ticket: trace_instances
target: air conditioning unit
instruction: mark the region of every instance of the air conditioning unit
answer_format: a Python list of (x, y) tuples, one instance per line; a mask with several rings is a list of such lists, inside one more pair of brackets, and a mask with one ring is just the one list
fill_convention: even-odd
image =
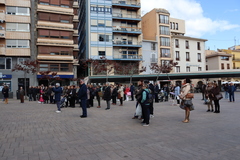
[(5, 34), (4, 33), (0, 33), (0, 37), (5, 37)]
[(122, 53), (122, 49), (119, 49), (119, 52)]

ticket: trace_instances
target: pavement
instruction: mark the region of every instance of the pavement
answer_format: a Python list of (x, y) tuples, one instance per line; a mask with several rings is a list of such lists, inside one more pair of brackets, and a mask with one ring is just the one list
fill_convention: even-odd
[(220, 102), (220, 109), (221, 113), (217, 114), (216, 113), (206, 112), (207, 108), (201, 99), (201, 93), (196, 93), (193, 102), (196, 110), (190, 112), (190, 123), (182, 123), (184, 116), (184, 111), (177, 106), (171, 105), (171, 102), (166, 102), (154, 103), (154, 118), (151, 118), (149, 127), (143, 127), (138, 119), (132, 119), (135, 109), (135, 101), (124, 101), (123, 106), (111, 106), (111, 110), (105, 110), (106, 106), (105, 100), (101, 102), (102, 108), (96, 108), (97, 103), (95, 99), (95, 107), (88, 108), (88, 118), (82, 118), (78, 117), (82, 114), (81, 108), (63, 108), (61, 113), (55, 113), (57, 106), (54, 104), (40, 104), (34, 101), (22, 103), (18, 100), (14, 99), (10, 99), (8, 104), (0, 103), (0, 160), (183, 160), (187, 159), (192, 160), (239, 160), (240, 154), (240, 126), (239, 119), (240, 111), (239, 102), (240, 92), (236, 92), (235, 96), (236, 101), (234, 103), (222, 98)]

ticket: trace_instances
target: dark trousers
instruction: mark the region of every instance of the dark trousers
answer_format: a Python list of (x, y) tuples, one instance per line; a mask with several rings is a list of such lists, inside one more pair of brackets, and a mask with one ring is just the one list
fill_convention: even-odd
[(143, 104), (141, 104), (142, 108), (142, 116), (144, 120), (143, 122), (147, 124), (149, 124), (149, 118), (150, 114), (149, 109), (149, 105)]
[(100, 104), (100, 97), (98, 96), (96, 97), (98, 104), (98, 106), (102, 106)]
[(150, 103), (149, 108), (150, 114), (153, 115), (154, 108), (153, 107), (153, 103), (154, 102)]
[(120, 100), (120, 105), (124, 104), (123, 103), (123, 97), (122, 97), (118, 100)]
[(82, 116), (87, 116), (87, 100), (81, 100), (80, 106), (82, 107)]
[(89, 106), (92, 107), (93, 107), (93, 101), (94, 97), (92, 96), (90, 96), (89, 102)]
[(24, 103), (24, 95), (20, 95), (20, 102), (23, 103)]
[(131, 92), (131, 100), (134, 101), (134, 94), (135, 93)]
[(229, 99), (230, 103), (232, 100), (234, 103), (235, 99), (234, 96), (234, 91), (233, 93), (229, 93)]
[(115, 104), (116, 104), (116, 96), (112, 96), (112, 103)]
[(215, 112), (220, 112), (220, 109), (219, 100), (214, 100), (215, 110)]
[(69, 103), (70, 101), (70, 107), (75, 107), (75, 97), (71, 97)]
[(158, 97), (158, 93), (155, 93), (155, 102), (158, 103), (159, 101)]

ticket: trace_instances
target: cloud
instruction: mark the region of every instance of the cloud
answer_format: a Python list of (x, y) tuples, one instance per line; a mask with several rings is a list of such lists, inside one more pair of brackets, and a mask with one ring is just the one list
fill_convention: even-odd
[(210, 18), (204, 16), (204, 12), (202, 8), (200, 3), (199, 3), (194, 0), (142, 0), (141, 3), (142, 9), (142, 13), (146, 13), (150, 11), (154, 8), (162, 8), (167, 9), (170, 13), (171, 18), (176, 18), (185, 20), (186, 26), (186, 35), (189, 36), (197, 37), (201, 37), (207, 34), (216, 34), (217, 32), (240, 28), (240, 25), (234, 24), (232, 24), (226, 20), (213, 20)]

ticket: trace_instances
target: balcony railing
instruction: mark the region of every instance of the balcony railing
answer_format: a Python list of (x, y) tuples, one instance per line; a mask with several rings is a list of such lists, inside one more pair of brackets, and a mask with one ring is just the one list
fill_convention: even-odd
[(129, 41), (125, 40), (127, 41), (115, 41), (114, 39), (113, 44), (116, 45), (141, 45), (141, 42), (137, 42)]
[(113, 26), (113, 30), (116, 31), (121, 31), (126, 32), (124, 31), (131, 32), (141, 32), (142, 31), (141, 28), (135, 27), (129, 27), (117, 26)]
[(115, 4), (125, 5), (130, 5), (139, 6), (139, 8), (141, 4), (138, 2), (134, 0), (128, 1), (130, 0), (124, 0), (126, 1), (122, 0), (113, 0), (112, 3), (113, 4), (117, 5)]
[(116, 54), (118, 55), (114, 55), (113, 58), (116, 59), (130, 59), (141, 60), (142, 58), (143, 57), (137, 54)]
[(141, 15), (131, 14), (127, 14), (117, 13), (113, 13), (112, 15), (113, 17), (122, 18), (136, 19), (140, 19), (141, 21)]

